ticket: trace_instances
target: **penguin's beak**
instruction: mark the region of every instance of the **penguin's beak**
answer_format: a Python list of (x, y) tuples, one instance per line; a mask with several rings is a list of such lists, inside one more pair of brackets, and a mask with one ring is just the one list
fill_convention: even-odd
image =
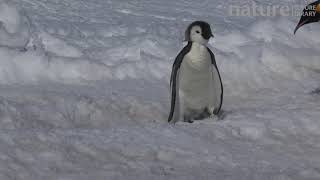
[(296, 34), (297, 30), (306, 24), (308, 24), (309, 19), (305, 19), (307, 20), (303, 20), (299, 22), (294, 31), (294, 34)]
[(310, 4), (304, 8), (302, 15), (299, 22), (294, 31), (294, 34), (303, 26), (310, 23), (318, 22), (320, 19), (320, 7), (319, 0), (317, 0), (317, 1)]

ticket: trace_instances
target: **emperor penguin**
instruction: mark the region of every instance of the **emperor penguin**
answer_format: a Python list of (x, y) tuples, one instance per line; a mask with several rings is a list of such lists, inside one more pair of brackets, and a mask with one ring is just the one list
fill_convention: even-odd
[(296, 34), (297, 30), (303, 26), (307, 24), (318, 22), (320, 21), (320, 0), (318, 0), (310, 4), (305, 7), (302, 13), (302, 15), (299, 22), (294, 31), (294, 34)]
[(217, 115), (220, 112), (223, 100), (223, 86), (218, 68), (216, 63), (214, 54), (212, 52), (207, 46), (209, 39), (213, 36), (209, 23), (202, 21), (195, 21), (189, 25), (185, 33), (185, 41), (187, 41), (187, 45), (182, 49), (175, 59), (172, 68), (170, 83), (171, 99), (171, 106), (168, 121), (174, 123), (181, 120), (191, 123), (195, 120), (201, 120), (209, 117), (213, 115)]

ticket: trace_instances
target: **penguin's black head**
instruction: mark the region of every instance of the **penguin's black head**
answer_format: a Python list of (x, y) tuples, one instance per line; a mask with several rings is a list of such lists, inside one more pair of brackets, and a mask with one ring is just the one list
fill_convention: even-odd
[(299, 22), (294, 31), (294, 35), (296, 33), (299, 28), (307, 24), (316, 22), (320, 21), (320, 0), (317, 1), (312, 3), (307, 6), (306, 7), (303, 11), (303, 13)]
[(185, 41), (192, 42), (197, 42), (201, 44), (206, 44), (213, 35), (209, 24), (207, 22), (201, 21), (195, 21), (189, 25), (185, 33)]

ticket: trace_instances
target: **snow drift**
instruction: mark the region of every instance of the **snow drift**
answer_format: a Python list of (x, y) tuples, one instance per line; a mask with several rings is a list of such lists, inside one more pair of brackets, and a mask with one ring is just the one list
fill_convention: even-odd
[(6, 0), (1, 0), (0, 3), (0, 46), (8, 47), (13, 48), (24, 48), (27, 44), (29, 42), (30, 34), (30, 25), (27, 17), (22, 15), (13, 3)]

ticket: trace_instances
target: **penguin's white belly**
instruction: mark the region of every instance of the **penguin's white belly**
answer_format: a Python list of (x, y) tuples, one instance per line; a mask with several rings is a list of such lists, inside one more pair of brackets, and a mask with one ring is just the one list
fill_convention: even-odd
[(211, 59), (210, 55), (205, 46), (199, 45), (193, 45), (190, 52), (185, 56), (182, 62), (180, 69), (180, 87), (179, 91), (182, 96), (183, 100), (183, 107), (188, 109), (201, 110), (205, 108), (205, 107), (209, 107), (212, 103), (211, 86), (212, 84)]

